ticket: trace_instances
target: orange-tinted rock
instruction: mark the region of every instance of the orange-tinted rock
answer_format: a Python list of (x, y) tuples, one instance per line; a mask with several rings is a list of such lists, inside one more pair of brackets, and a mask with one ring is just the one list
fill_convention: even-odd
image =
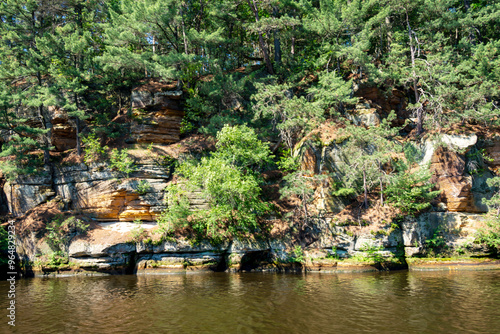
[(389, 93), (381, 91), (378, 87), (360, 86), (360, 88), (356, 91), (355, 96), (361, 98), (366, 101), (369, 105), (378, 109), (380, 113), (384, 116), (388, 114), (391, 110), (395, 111), (398, 117), (395, 122), (403, 124), (405, 119), (409, 117), (408, 112), (406, 109), (407, 103), (407, 99), (404, 93), (398, 90), (394, 89)]
[(134, 111), (134, 118), (131, 129), (131, 135), (134, 140), (139, 143), (172, 143), (180, 140), (180, 127), (183, 116), (184, 117), (182, 100), (183, 92), (176, 89), (176, 85), (172, 83), (165, 83), (152, 79), (133, 90), (131, 98)]
[(472, 189), (471, 180), (465, 176), (465, 161), (463, 156), (455, 152), (451, 152), (442, 148), (438, 148), (435, 152), (431, 160), (431, 170), (433, 174), (432, 182), (436, 184), (437, 188), (441, 190), (440, 199), (447, 204), (447, 210), (454, 212), (482, 212), (482, 210), (476, 206)]
[(75, 128), (70, 125), (66, 123), (67, 124), (55, 124), (52, 129), (52, 139), (51, 137), (52, 145), (59, 151), (64, 151), (76, 147), (76, 133)]
[(498, 141), (496, 142), (495, 142), (493, 146), (489, 147), (486, 148), (486, 154), (489, 159), (488, 158), (487, 164), (493, 169), (497, 172), (499, 171), (500, 167), (500, 142)]
[(180, 140), (180, 126), (184, 113), (181, 111), (169, 109), (164, 109), (154, 112), (135, 112), (134, 114), (136, 119), (133, 123), (131, 129), (131, 135), (138, 143), (172, 143)]
[(302, 157), (301, 164), (301, 168), (302, 170), (312, 172), (310, 173), (315, 173), (317, 169), (316, 166), (317, 162), (317, 158), (315, 153), (313, 149), (311, 147), (307, 147)]
[(145, 201), (140, 201), (138, 193), (125, 190), (114, 190), (114, 184), (106, 182), (110, 188), (100, 187), (93, 187), (88, 189), (82, 199), (75, 204), (76, 207), (85, 213), (90, 214), (96, 219), (102, 221), (132, 221), (138, 219), (148, 221), (153, 220), (159, 212), (151, 210), (152, 205)]

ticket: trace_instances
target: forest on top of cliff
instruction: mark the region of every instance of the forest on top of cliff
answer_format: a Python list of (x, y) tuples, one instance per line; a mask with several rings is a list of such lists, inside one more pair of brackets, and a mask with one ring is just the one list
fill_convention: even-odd
[[(39, 173), (47, 165), (54, 162), (52, 153), (57, 151), (52, 142), (54, 126), (64, 115), (74, 127), (75, 147), (68, 151), (90, 158), (103, 152), (102, 141), (128, 136), (116, 117), (131, 114), (133, 89), (144, 83), (161, 83), (183, 93), (184, 111), (179, 133), (185, 136), (200, 133), (218, 140), (216, 150), (211, 156), (180, 165), (179, 173), (206, 191), (220, 210), (200, 219), (218, 225), (221, 219), (242, 221), (245, 228), (254, 224), (256, 217), (269, 209), (260, 202), (261, 173), (278, 168), (286, 173), (282, 196), (292, 194), (300, 198), (303, 215), (308, 216), (311, 182), (321, 182), (321, 177), (297, 172), (298, 164), (291, 151), (311, 132), (326, 122), (336, 128), (336, 141), (343, 143), (349, 159), (338, 170), (334, 188), (335, 196), (363, 195), (367, 207), (367, 192), (376, 187), (390, 198), (403, 201), (402, 208), (411, 212), (423, 209), (436, 192), (430, 192), (429, 175), (405, 173), (412, 168), (412, 145), (404, 146), (405, 162), (390, 168), (401, 172), (400, 178), (389, 178), (387, 164), (394, 160), (394, 137), (409, 136), (417, 137), (427, 132), (471, 126), (498, 127), (500, 111), (500, 1), (494, 0), (281, 0), (195, 0), (9, 0), (0, 2), (0, 128), (2, 132), (1, 168), (3, 175), (12, 181), (20, 175)], [(364, 110), (366, 99), (377, 100), (377, 96), (398, 101), (381, 106), (376, 120), (353, 115), (353, 111)], [(180, 201), (162, 219), (187, 218), (186, 204)], [(116, 151), (113, 160), (127, 169), (127, 156)], [(406, 187), (418, 190), (408, 198), (397, 189)], [(204, 176), (214, 174), (213, 185), (206, 184)], [(367, 88), (376, 89), (376, 96), (368, 98)]]

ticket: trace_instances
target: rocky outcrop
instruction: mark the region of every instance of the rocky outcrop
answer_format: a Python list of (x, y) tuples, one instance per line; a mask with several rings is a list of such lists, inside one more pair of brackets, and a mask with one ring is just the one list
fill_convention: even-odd
[(24, 176), (19, 176), (15, 182), (7, 182), (4, 186), (4, 192), (6, 196), (9, 211), (14, 215), (20, 215), (24, 214), (29, 210), (45, 202), (56, 195), (56, 194), (52, 187), (52, 178), (49, 167), (38, 175)]
[(376, 108), (372, 107), (370, 103), (364, 102), (366, 103), (357, 103), (355, 107), (349, 111), (349, 114), (347, 115), (348, 119), (352, 121), (356, 125), (364, 125), (369, 127), (374, 126), (378, 126), (380, 123), (380, 117), (379, 113)]
[(448, 211), (473, 212), (480, 212), (480, 209), (476, 207), (471, 189), (472, 189), (472, 178), (465, 176), (465, 159), (463, 155), (440, 148), (433, 154), (431, 162), (430, 169), (433, 174), (432, 182), (436, 184), (441, 193), (440, 195), (441, 201), (445, 203)]
[[(131, 221), (138, 219), (145, 221), (152, 221), (165, 207), (163, 190), (167, 185), (170, 174), (164, 168), (154, 165), (138, 165), (137, 171), (131, 174), (128, 178), (108, 170), (105, 164), (96, 164), (89, 167), (84, 164), (74, 166), (58, 168), (54, 173), (54, 183), (57, 194), (69, 202), (69, 208), (90, 215), (99, 221)], [(139, 183), (147, 185), (143, 191), (139, 190)]]
[(159, 82), (153, 80), (134, 89), (131, 96), (133, 113), (133, 120), (131, 126), (131, 139), (139, 143), (171, 143), (179, 141), (180, 137), (180, 127), (182, 119), (184, 115), (182, 98), (183, 92), (177, 89), (176, 84), (171, 84)]
[(474, 244), (475, 234), (478, 230), (485, 227), (483, 216), (475, 214), (467, 213), (439, 212), (431, 212), (420, 215), (418, 218), (409, 218), (402, 223), (402, 234), (405, 251), (406, 256), (411, 257), (417, 255), (423, 255), (426, 248), (445, 247), (450, 250), (471, 252), (477, 255), (483, 255), (485, 250), (480, 246)]
[(52, 119), (51, 142), (57, 151), (63, 151), (77, 147), (76, 146), (76, 129), (69, 119), (66, 113), (57, 108), (49, 107), (48, 110), (51, 115)]
[[(18, 243), (18, 254), (25, 260), (32, 263), (36, 274), (68, 274), (139, 273), (163, 273), (210, 270), (215, 271), (270, 271), (299, 270), (333, 272), (386, 270), (407, 267), (407, 261), (416, 268), (421, 268), (423, 261), (421, 257), (436, 254), (443, 250), (448, 254), (454, 254), (455, 262), (459, 259), (460, 265), (477, 261), (470, 258), (490, 255), (486, 249), (474, 243), (476, 232), (484, 226), (483, 216), (474, 214), (431, 212), (416, 218), (408, 217), (400, 223), (393, 222), (376, 225), (365, 222), (348, 224), (329, 218), (321, 218), (313, 221), (309, 232), (313, 241), (297, 251), (297, 243), (292, 238), (231, 240), (217, 244), (205, 242), (195, 242), (181, 237), (160, 239), (154, 231), (157, 227), (156, 223), (144, 223), (115, 222), (94, 224), (92, 229), (85, 234), (74, 237), (67, 244), (68, 263), (64, 268), (54, 269), (48, 265), (52, 251), (44, 238), (33, 233), (20, 236)], [(431, 269), (456, 268), (441, 259), (441, 267), (433, 265)], [(413, 261), (416, 256), (420, 259), (418, 263)]]
[(354, 96), (362, 98), (362, 100), (369, 104), (370, 108), (374, 108), (378, 110), (378, 112), (384, 115), (388, 115), (393, 109), (399, 117), (397, 118), (402, 120), (408, 118), (406, 107), (408, 102), (405, 93), (396, 89), (393, 89), (389, 92), (383, 92), (377, 87), (363, 85), (356, 89)]
[(479, 173), (471, 174), (471, 167), (478, 162), (467, 158), (467, 152), (473, 148), (477, 141), (477, 136), (456, 136), (442, 135), (441, 141), (447, 142), (447, 146), (455, 149), (454, 151), (435, 144), (425, 143), (423, 163), (430, 161), (430, 169), (433, 175), (431, 182), (435, 183), (437, 187), (441, 192), (440, 199), (448, 211), (457, 212), (483, 213), (488, 211), (488, 207), (482, 203), (482, 199), (491, 197), (492, 191), (486, 183), (487, 179), (494, 176), (486, 169)]
[(167, 186), (170, 176), (170, 171), (153, 163), (137, 165), (137, 170), (128, 176), (109, 170), (106, 163), (88, 165), (82, 164), (58, 167), (51, 172), (48, 168), (42, 175), (18, 178), (15, 183), (7, 183), (4, 187), (10, 212), (16, 215), (21, 215), (40, 204), (52, 199), (58, 199), (65, 204), (66, 209), (87, 214), (99, 221), (132, 221), (136, 219), (151, 221), (165, 208), (163, 189)]

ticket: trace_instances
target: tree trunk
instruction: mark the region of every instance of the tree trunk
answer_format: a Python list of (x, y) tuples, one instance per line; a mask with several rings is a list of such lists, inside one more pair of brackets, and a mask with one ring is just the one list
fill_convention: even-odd
[(183, 37), (184, 47), (185, 54), (188, 54), (188, 44), (185, 32), (185, 23), (184, 18), (183, 11), (181, 8), (181, 12), (182, 24), (182, 33)]
[(382, 178), (379, 179), (380, 183), (380, 196), (381, 206), (384, 206), (383, 190), (383, 187)]
[(49, 152), (50, 144), (51, 130), (51, 126), (50, 122), (46, 117), (43, 110), (43, 104), (39, 106), (39, 113), (43, 123), (45, 123), (43, 125), (46, 130), (50, 130), (43, 136), (44, 145), (45, 147), (43, 148), (44, 154), (44, 164), (46, 165), (50, 163), (50, 150)]
[[(415, 96), (415, 104), (419, 103), (419, 95), (417, 85), (418, 79), (416, 75), (415, 68), (415, 46), (413, 45), (413, 41), (412, 30), (409, 21), (408, 12), (406, 12), (406, 18), (408, 30), (410, 49), (412, 68), (413, 84), (413, 88)], [(418, 106), (417, 109), (417, 135), (420, 135), (423, 131), (423, 106)]]
[[(39, 109), (39, 115), (43, 123), (44, 130), (45, 129), (49, 131), (43, 136), (44, 145), (45, 147), (43, 148), (44, 152), (44, 164), (49, 164), (50, 160), (50, 142), (52, 125), (49, 118), (45, 115), (44, 108), (43, 104), (41, 104), (38, 109)], [(39, 87), (42, 87), (42, 80), (40, 72), (37, 72), (37, 76), (38, 82)]]
[(364, 205), (367, 210), (368, 207), (367, 190), (366, 175), (366, 173), (364, 169), (363, 171), (363, 179), (364, 195)]
[[(274, 72), (269, 56), (268, 50), (264, 41), (263, 37), (262, 32), (259, 31), (258, 35), (259, 37), (259, 44), (261, 49), (263, 53), (267, 71), (270, 74), (274, 74)], [(255, 0), (249, 1), (251, 0), (247, 0), (248, 3), (251, 9), (254, 13), (256, 22), (258, 23), (259, 22), (259, 18), (257, 4), (256, 6)]]
[(387, 51), (390, 52), (390, 50), (392, 42), (392, 29), (391, 24), (390, 17), (385, 17), (385, 23), (388, 29), (387, 30)]
[(80, 156), (82, 154), (81, 149), (81, 145), (79, 135), (79, 127), (80, 129), (79, 123), (79, 119), (77, 116), (75, 121), (76, 125), (76, 143), (77, 155)]
[[(279, 36), (279, 29), (274, 29), (273, 33), (274, 41), (274, 59), (276, 64), (280, 64), (281, 62), (281, 46)], [(273, 16), (276, 18), (278, 14), (277, 8), (275, 6), (273, 9)]]

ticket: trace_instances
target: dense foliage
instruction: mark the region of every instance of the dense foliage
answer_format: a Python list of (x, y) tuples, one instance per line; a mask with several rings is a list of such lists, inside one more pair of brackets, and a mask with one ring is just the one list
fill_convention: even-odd
[[(348, 113), (358, 101), (356, 94), (361, 86), (375, 86), (388, 95), (396, 88), (408, 100), (416, 134), (457, 123), (497, 124), (500, 118), (500, 2), (493, 0), (240, 0), (6, 0), (0, 2), (0, 128), (4, 140), (0, 154), (0, 168), (10, 180), (19, 175), (39, 172), (50, 162), (51, 140), (55, 110), (65, 114), (75, 128), (76, 152), (88, 162), (96, 161), (109, 152), (102, 139), (121, 137), (122, 128), (111, 120), (130, 106), (130, 90), (144, 79), (157, 78), (174, 83), (187, 94), (185, 118), (182, 123), (182, 133), (200, 132), (217, 137), (217, 150), (207, 157), (182, 163), (177, 172), (186, 186), (168, 190), (173, 204), (163, 218), (171, 216), (209, 234), (231, 221), (235, 230), (247, 231), (256, 227), (257, 216), (267, 209), (259, 196), (261, 182), (258, 176), (265, 166), (274, 165), (272, 154), (279, 156), (292, 151), (306, 134), (327, 119), (343, 125), (341, 145), (346, 158), (335, 174), (338, 195), (363, 194), (367, 206), (367, 192), (376, 187), (392, 201), (411, 211), (424, 208), (432, 194), (427, 175), (411, 175), (402, 170), (398, 178), (389, 178), (389, 165), (398, 147), (393, 139), (401, 129), (391, 127), (394, 115), (383, 120), (380, 127), (353, 126)], [(299, 197), (304, 211), (312, 195), (306, 188), (310, 181), (304, 171), (286, 171), (283, 195)], [(192, 212), (181, 194), (197, 188), (210, 203), (210, 209)], [(110, 154), (113, 167), (127, 175), (135, 169), (126, 151), (113, 150)], [(412, 192), (398, 193), (397, 187), (407, 187)]]
[[(258, 139), (254, 131), (246, 126), (225, 126), (218, 134), (217, 150), (207, 157), (203, 157), (200, 161), (188, 160), (180, 164), (177, 172), (180, 178), (178, 185), (171, 185), (167, 190), (167, 210), (163, 212), (159, 220), (161, 226), (166, 232), (174, 226), (191, 226), (198, 234), (215, 239), (225, 236), (239, 235), (257, 230), (258, 224), (258, 218), (268, 210), (270, 206), (261, 200), (260, 195), (261, 191), (260, 186), (261, 181), (257, 173), (264, 164), (270, 161), (271, 155), (268, 147)], [(190, 191), (199, 191), (207, 203), (208, 208), (192, 208), (187, 196)]]

